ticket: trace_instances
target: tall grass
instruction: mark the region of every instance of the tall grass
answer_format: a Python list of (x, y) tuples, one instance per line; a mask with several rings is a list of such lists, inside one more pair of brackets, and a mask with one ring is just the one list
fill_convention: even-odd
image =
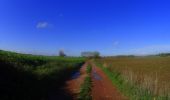
[[(97, 61), (99, 65), (110, 78), (113, 82), (113, 83), (117, 85), (117, 86), (122, 92), (133, 100), (168, 100), (170, 99), (170, 95), (169, 86), (168, 80), (166, 80), (163, 82), (160, 81), (163, 75), (166, 76), (163, 78), (167, 79), (169, 79), (168, 78), (167, 73), (162, 73), (161, 77), (159, 73), (163, 70), (167, 70), (167, 66), (166, 69), (161, 69), (158, 67), (162, 65), (160, 64), (165, 64), (166, 59), (170, 59), (168, 58), (112, 58), (106, 59), (106, 58), (98, 61)], [(167, 65), (163, 65), (161, 66), (166, 66)], [(152, 66), (155, 65), (155, 67)], [(141, 64), (143, 65), (138, 65)], [(99, 63), (100, 61), (100, 65)]]

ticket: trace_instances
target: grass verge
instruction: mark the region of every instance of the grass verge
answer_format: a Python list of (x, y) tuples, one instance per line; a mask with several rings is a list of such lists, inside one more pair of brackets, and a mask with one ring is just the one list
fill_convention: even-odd
[(86, 73), (90, 74), (92, 70), (92, 67), (91, 66), (87, 66)]
[(90, 74), (91, 74), (92, 67), (91, 66), (87, 66), (87, 67), (86, 71), (87, 75), (82, 85), (81, 86), (80, 92), (79, 95), (78, 100), (92, 100), (91, 92), (91, 88), (92, 86)]

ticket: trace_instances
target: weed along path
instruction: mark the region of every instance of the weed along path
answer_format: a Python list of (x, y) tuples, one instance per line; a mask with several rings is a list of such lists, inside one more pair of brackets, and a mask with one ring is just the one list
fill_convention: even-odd
[(86, 70), (86, 68), (88, 64), (88, 62), (86, 62), (80, 69), (79, 71), (74, 73), (71, 78), (71, 79), (66, 82), (65, 90), (68, 91), (68, 92), (71, 96), (72, 94), (73, 100), (77, 100), (78, 95), (79, 95), (81, 84), (83, 84), (84, 80), (87, 75)]
[(91, 61), (92, 71), (91, 75), (92, 81), (92, 100), (128, 100), (115, 88), (117, 87), (114, 87), (110, 79), (105, 75), (103, 71), (92, 62)]

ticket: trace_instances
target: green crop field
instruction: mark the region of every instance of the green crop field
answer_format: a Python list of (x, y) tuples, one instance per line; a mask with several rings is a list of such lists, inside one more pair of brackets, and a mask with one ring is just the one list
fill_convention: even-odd
[[(145, 100), (149, 100), (155, 98), (155, 100), (168, 100), (168, 99), (170, 96), (170, 57), (164, 57), (154, 56), (152, 57), (120, 57), (104, 58), (97, 60), (96, 61), (110, 77), (116, 83), (120, 90), (124, 92), (126, 95), (130, 96), (135, 99)], [(131, 89), (133, 88), (138, 88), (136, 89)], [(146, 94), (146, 98), (144, 97)], [(129, 88), (126, 87), (129, 86)]]
[[(1, 50), (0, 53), (0, 100), (49, 100), (51, 94), (55, 91), (55, 92), (58, 91), (62, 92), (58, 89), (60, 89), (64, 81), (65, 80), (70, 76), (72, 72), (78, 70), (80, 66), (84, 63), (84, 58), (66, 57), (58, 57), (52, 56), (54, 57), (48, 56), (39, 56), (24, 54), (20, 54)], [(64, 93), (61, 97), (65, 97)]]

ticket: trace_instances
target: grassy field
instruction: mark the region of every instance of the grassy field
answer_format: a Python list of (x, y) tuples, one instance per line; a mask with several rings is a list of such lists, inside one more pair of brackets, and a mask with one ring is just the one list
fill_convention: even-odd
[(73, 72), (79, 69), (80, 67), (84, 62), (84, 58), (65, 57), (37, 56), (24, 54), (20, 54), (1, 50), (0, 53), (0, 100), (48, 100), (51, 92), (58, 90), (59, 91), (64, 82), (72, 73)]
[(168, 100), (170, 96), (170, 57), (164, 57), (155, 56), (151, 57), (120, 57), (104, 58), (97, 60), (98, 65), (102, 67), (102, 68), (106, 73), (113, 81), (113, 83), (117, 84), (120, 90), (133, 99), (140, 100), (148, 100), (156, 98), (154, 99), (157, 100)]

